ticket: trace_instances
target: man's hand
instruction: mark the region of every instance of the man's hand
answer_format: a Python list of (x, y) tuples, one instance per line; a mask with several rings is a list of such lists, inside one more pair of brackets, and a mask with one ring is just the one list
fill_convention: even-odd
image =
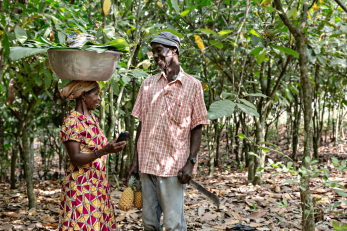
[(136, 177), (137, 179), (141, 178), (139, 176), (139, 172), (138, 161), (134, 159), (130, 167), (127, 172), (126, 177), (126, 187), (128, 187), (128, 183), (130, 179), (130, 178), (132, 175)]
[(187, 161), (187, 162), (184, 167), (180, 170), (179, 169), (178, 176), (178, 181), (182, 184), (189, 184), (191, 179), (192, 179), (192, 174), (194, 166), (194, 165), (191, 161)]

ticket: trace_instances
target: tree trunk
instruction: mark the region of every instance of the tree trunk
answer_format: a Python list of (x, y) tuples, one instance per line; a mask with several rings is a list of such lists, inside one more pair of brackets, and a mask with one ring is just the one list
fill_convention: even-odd
[(338, 107), (336, 113), (336, 121), (334, 131), (335, 131), (334, 138), (335, 138), (334, 141), (334, 146), (337, 146), (338, 145), (339, 135), (338, 133), (339, 129), (339, 120), (340, 112), (341, 100), (339, 100), (338, 105)]
[[(260, 148), (259, 152), (256, 151), (253, 153), (259, 153), (259, 159), (253, 155), (251, 155), (251, 158), (253, 158), (254, 165), (253, 167), (249, 166), (248, 168), (249, 172), (249, 175), (254, 173), (253, 180), (253, 185), (259, 185), (261, 181), (260, 179), (260, 175), (256, 175), (258, 167), (265, 167), (265, 163), (266, 153), (261, 149)], [(258, 119), (255, 119), (255, 124), (256, 130), (255, 128), (256, 143), (258, 144), (264, 142), (265, 132), (265, 114)], [(264, 144), (260, 144), (260, 146), (264, 146)]]
[(101, 129), (105, 132), (105, 102), (106, 90), (104, 87), (101, 91), (100, 97), (101, 99), (99, 110), (100, 117), (99, 120), (100, 125)]
[(4, 121), (3, 123), (2, 113), (0, 113), (0, 181), (3, 181), (5, 179), (6, 171), (6, 154), (4, 148)]
[[(336, 140), (335, 133), (335, 110), (336, 112), (335, 107), (335, 106), (333, 103), (332, 110), (332, 131), (330, 135), (330, 138), (332, 142), (333, 140), (335, 144), (335, 138)], [(331, 138), (332, 137), (334, 138)]]
[(209, 176), (213, 176), (214, 174), (214, 165), (215, 157), (213, 147), (212, 129), (212, 125), (208, 125), (207, 133), (208, 135), (208, 143), (209, 159)]
[(291, 128), (292, 120), (292, 103), (290, 103), (290, 105), (287, 109), (287, 141), (288, 149), (290, 149), (292, 144), (291, 142), (292, 132), (292, 126)]
[[(300, 77), (303, 100), (304, 122), (304, 150), (302, 163), (305, 168), (309, 170), (311, 169), (310, 162), (306, 162), (306, 158), (310, 158), (312, 160), (312, 135), (313, 133), (311, 120), (312, 122), (312, 84), (308, 72), (308, 65), (305, 38), (304, 30), (308, 17), (308, 0), (303, 0), (303, 5), (302, 18), (299, 29), (292, 23), (284, 12), (281, 0), (274, 0), (274, 5), (278, 11), (280, 18), (294, 36), (299, 56)], [(302, 174), (300, 181), (300, 190), (302, 210), (302, 231), (315, 231), (314, 208), (312, 205), (312, 199), (309, 186), (310, 174)]]
[(214, 122), (215, 138), (216, 149), (215, 160), (214, 166), (216, 167), (219, 166), (219, 157), (220, 159), (219, 152), (219, 147), (220, 133), (219, 128), (218, 119), (217, 119), (212, 122)]
[(293, 160), (297, 160), (297, 152), (299, 140), (299, 132), (301, 117), (301, 110), (299, 98), (295, 93), (294, 97), (295, 101), (294, 110), (294, 120), (293, 125), (292, 142), (293, 142), (292, 147), (292, 158)]
[(20, 137), (16, 137), (14, 143), (12, 147), (11, 167), (11, 179), (10, 177), (11, 184), (11, 189), (16, 189), (16, 178), (15, 174), (17, 158), (19, 150), (19, 141)]
[(326, 129), (325, 134), (325, 141), (324, 141), (326, 146), (327, 143), (327, 136), (329, 131), (330, 123), (330, 111), (331, 113), (330, 107), (331, 103), (331, 99), (329, 97), (328, 115), (328, 120)]
[[(235, 133), (233, 137), (234, 140), (235, 138), (235, 144), (234, 153), (236, 157), (236, 163), (237, 161), (238, 165), (240, 165), (239, 150), (239, 137), (237, 136), (238, 134), (239, 129), (240, 125), (240, 119), (237, 119), (236, 113), (234, 113), (234, 117), (236, 121), (235, 129)], [(242, 157), (241, 158), (242, 160)]]
[(29, 138), (28, 133), (27, 126), (23, 126), (22, 129), (22, 134), (23, 154), (23, 162), (25, 174), (25, 178), (27, 186), (27, 195), (29, 202), (29, 209), (36, 208), (35, 193), (34, 195), (33, 186), (33, 177), (31, 168), (30, 163), (30, 155)]
[[(114, 94), (112, 84), (110, 84), (108, 99), (109, 103), (109, 107), (108, 124), (107, 138), (108, 142), (110, 142), (115, 138), (113, 137), (116, 123), (116, 121), (114, 109)], [(106, 168), (107, 176), (107, 180), (109, 179), (109, 175), (111, 166), (110, 167), (111, 162), (111, 158), (113, 154), (109, 154), (107, 157), (107, 164)]]

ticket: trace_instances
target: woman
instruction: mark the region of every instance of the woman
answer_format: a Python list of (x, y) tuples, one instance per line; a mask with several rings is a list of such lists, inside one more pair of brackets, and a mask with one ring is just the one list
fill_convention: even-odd
[(90, 111), (95, 110), (100, 100), (99, 94), (100, 90), (98, 83), (93, 81), (72, 81), (62, 90), (61, 94), (62, 98), (76, 99), (76, 109), (71, 111), (70, 115), (64, 121), (60, 135), (68, 154), (68, 166), (65, 177), (63, 181), (59, 220), (59, 231), (73, 230), (102, 231), (116, 230), (116, 217), (110, 195), (108, 183), (106, 177), (106, 155), (110, 153), (116, 153), (122, 151), (126, 144), (126, 142), (115, 143), (115, 140), (107, 144), (107, 140), (104, 133), (100, 127), (99, 122), (96, 118)]

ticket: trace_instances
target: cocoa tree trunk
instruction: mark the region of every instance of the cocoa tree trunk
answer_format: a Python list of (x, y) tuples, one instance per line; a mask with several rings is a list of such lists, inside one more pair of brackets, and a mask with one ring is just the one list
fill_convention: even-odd
[(4, 122), (2, 117), (2, 113), (0, 113), (0, 181), (3, 181), (5, 179), (6, 171), (6, 159), (6, 154), (4, 148)]
[(31, 171), (30, 160), (30, 148), (28, 132), (27, 126), (23, 126), (22, 129), (22, 134), (23, 154), (23, 162), (25, 175), (25, 179), (27, 186), (27, 196), (29, 200), (29, 209), (35, 208), (36, 207), (36, 203), (34, 191), (32, 169)]
[[(274, 0), (275, 7), (278, 11), (280, 18), (294, 36), (299, 56), (300, 77), (303, 100), (304, 124), (304, 139), (303, 166), (307, 169), (311, 169), (310, 161), (306, 160), (312, 160), (312, 136), (313, 132), (312, 125), (312, 107), (311, 109), (312, 101), (312, 85), (308, 73), (308, 65), (304, 30), (308, 17), (308, 0), (303, 0), (303, 9), (301, 22), (299, 28), (292, 23), (284, 12), (281, 0)], [(300, 181), (300, 189), (302, 212), (302, 231), (315, 231), (314, 208), (312, 204), (312, 199), (309, 186), (310, 174), (302, 174)]]
[(16, 168), (17, 157), (19, 152), (19, 141), (20, 137), (16, 135), (14, 143), (12, 147), (11, 167), (11, 174), (10, 178), (11, 184), (11, 189), (16, 189), (16, 178), (15, 174)]

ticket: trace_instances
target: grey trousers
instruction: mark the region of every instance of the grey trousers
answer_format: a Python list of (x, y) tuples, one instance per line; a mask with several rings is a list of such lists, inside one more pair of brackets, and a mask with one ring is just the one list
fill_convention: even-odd
[(142, 173), (141, 175), (143, 204), (142, 215), (143, 225), (145, 231), (158, 231), (162, 230), (162, 226), (160, 224), (161, 215), (164, 214), (163, 225), (166, 231), (187, 231), (186, 222), (184, 216), (184, 194), (186, 186), (177, 181), (177, 177), (160, 177)]

